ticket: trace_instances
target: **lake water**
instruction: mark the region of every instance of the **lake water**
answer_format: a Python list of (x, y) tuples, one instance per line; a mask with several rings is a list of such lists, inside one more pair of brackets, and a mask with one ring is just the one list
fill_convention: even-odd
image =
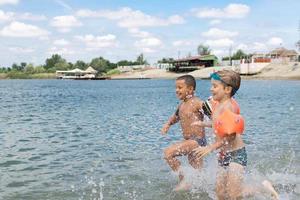
[[(173, 126), (167, 136), (160, 135), (160, 130), (163, 124), (174, 111), (178, 103), (175, 94), (174, 80), (149, 80), (79, 81), (57, 80), (0, 80), (0, 199), (9, 200), (16, 199), (29, 200), (52, 199), (104, 199), (147, 199), (159, 200), (214, 199), (214, 189), (216, 165), (216, 153), (206, 158), (204, 169), (200, 172), (191, 169), (183, 157), (183, 166), (193, 186), (192, 191), (176, 193), (172, 191), (178, 180), (163, 159), (163, 148), (183, 138), (178, 125)], [(300, 199), (300, 81), (274, 81), (244, 80), (236, 96), (246, 121), (246, 131), (244, 136), (248, 153), (248, 169), (246, 180), (253, 185), (265, 178), (271, 180), (281, 195), (281, 199)], [(210, 84), (209, 80), (197, 80), (197, 95), (204, 99), (208, 98)], [(208, 129), (209, 143), (214, 140)], [(251, 199), (268, 199), (267, 197), (259, 196)]]

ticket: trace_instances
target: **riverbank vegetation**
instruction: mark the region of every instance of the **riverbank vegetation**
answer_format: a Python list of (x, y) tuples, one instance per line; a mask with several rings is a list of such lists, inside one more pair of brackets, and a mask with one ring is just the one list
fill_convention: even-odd
[(135, 61), (122, 60), (115, 63), (111, 62), (108, 60), (102, 57), (93, 58), (90, 62), (86, 62), (79, 60), (74, 63), (68, 61), (61, 56), (57, 54), (55, 54), (45, 60), (45, 64), (41, 65), (35, 66), (31, 63), (22, 62), (18, 64), (14, 63), (11, 67), (0, 67), (0, 79), (44, 79), (55, 78), (55, 72), (58, 70), (71, 70), (77, 68), (84, 70), (90, 66), (94, 68), (94, 69), (98, 71), (97, 77), (115, 74), (119, 74), (121, 72), (116, 68), (119, 66), (142, 65), (147, 64), (147, 60), (144, 58), (143, 54), (140, 54)]

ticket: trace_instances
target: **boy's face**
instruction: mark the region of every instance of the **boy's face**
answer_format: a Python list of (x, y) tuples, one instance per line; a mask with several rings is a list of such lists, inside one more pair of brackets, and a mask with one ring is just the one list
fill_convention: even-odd
[(212, 94), (213, 99), (216, 101), (220, 101), (224, 98), (230, 97), (231, 89), (232, 88), (228, 86), (224, 86), (224, 84), (220, 81), (212, 79), (211, 82), (211, 88), (210, 90)]
[(181, 100), (185, 100), (188, 95), (192, 95), (193, 93), (193, 88), (192, 86), (188, 86), (185, 82), (184, 80), (176, 80), (176, 92), (177, 98)]

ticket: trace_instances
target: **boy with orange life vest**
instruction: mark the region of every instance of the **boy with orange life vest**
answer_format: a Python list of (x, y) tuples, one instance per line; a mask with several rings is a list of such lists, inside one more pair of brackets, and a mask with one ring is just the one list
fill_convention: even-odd
[(240, 109), (238, 103), (232, 98), (240, 86), (240, 75), (232, 70), (221, 70), (223, 71), (216, 72), (211, 75), (211, 91), (213, 99), (208, 102), (204, 103), (204, 107), (210, 104), (211, 106), (211, 117), (212, 121), (208, 122), (199, 121), (192, 124), (194, 125), (213, 128), (216, 135), (216, 140), (213, 144), (203, 147), (199, 147), (193, 151), (200, 158), (202, 158), (214, 150), (220, 149), (218, 161), (219, 165), (220, 165), (217, 176), (216, 190), (217, 196), (219, 200), (228, 199), (233, 200), (242, 198), (245, 196), (251, 196), (256, 193), (267, 193), (272, 194), (273, 198), (278, 199), (278, 195), (270, 182), (266, 180), (262, 182), (262, 187), (246, 186), (243, 182), (243, 176), (247, 162), (247, 155), (244, 142), (243, 143), (242, 134), (244, 130), (244, 122), (243, 118), (240, 114)]

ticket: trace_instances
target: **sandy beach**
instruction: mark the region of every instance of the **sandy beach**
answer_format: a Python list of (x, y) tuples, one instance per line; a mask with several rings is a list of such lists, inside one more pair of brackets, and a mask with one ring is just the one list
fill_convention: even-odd
[[(146, 78), (155, 79), (173, 79), (184, 74), (189, 74), (193, 76), (198, 79), (204, 79), (209, 78), (210, 74), (217, 71), (224, 69), (229, 69), (238, 70), (238, 67), (232, 66), (226, 66), (224, 67), (211, 67), (193, 71), (188, 73), (176, 73), (167, 71), (164, 69), (158, 69), (138, 70), (130, 72), (126, 72), (118, 75), (113, 75), (110, 79), (142, 79)], [(287, 64), (270, 64), (263, 68), (259, 73), (253, 75), (241, 76), (245, 79), (295, 79), (300, 80), (300, 62), (292, 62)]]

